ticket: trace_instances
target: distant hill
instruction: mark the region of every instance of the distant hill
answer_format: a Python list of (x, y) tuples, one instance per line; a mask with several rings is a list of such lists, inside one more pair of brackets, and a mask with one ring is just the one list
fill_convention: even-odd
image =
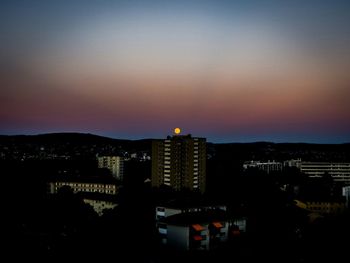
[[(48, 133), (50, 134), (28, 135), (13, 135), (15, 136), (0, 135), (0, 153), (2, 157), (14, 154), (29, 153), (33, 155), (42, 150), (48, 153), (62, 155), (94, 156), (97, 154), (117, 154), (126, 152), (130, 153), (143, 151), (151, 153), (151, 145), (152, 139), (134, 140), (115, 139), (96, 135), (88, 133)], [(295, 158), (300, 158), (306, 161), (333, 161), (350, 162), (350, 143), (338, 144), (319, 144), (297, 143), (252, 142), (254, 143), (207, 143), (207, 152), (210, 157), (222, 160), (238, 160), (242, 161), (247, 160), (275, 160), (280, 161)]]
[(261, 142), (255, 142), (253, 143), (234, 143), (212, 144), (208, 144), (208, 153), (213, 152), (214, 155), (219, 155), (219, 159), (225, 158), (239, 160), (273, 160), (280, 161), (290, 159), (295, 159), (300, 158), (304, 161), (329, 161), (350, 162), (350, 143), (338, 144), (322, 144), (300, 143), (283, 143)]
[(100, 142), (123, 141), (128, 141), (126, 140), (122, 140), (109, 138), (88, 133), (47, 133), (49, 134), (27, 135), (0, 135), (0, 142), (4, 142), (9, 140), (13, 142), (25, 143), (30, 142), (46, 143), (53, 142)]
[(0, 143), (8, 142), (23, 143), (89, 143), (87, 144), (96, 143), (103, 143), (122, 144), (126, 145), (131, 144), (144, 144), (152, 140), (150, 139), (135, 140), (117, 139), (111, 138), (97, 135), (88, 133), (70, 133), (52, 133), (33, 135), (0, 135)]
[(21, 158), (24, 152), (28, 155), (33, 156), (44, 152), (45, 157), (49, 155), (70, 156), (78, 156), (93, 157), (97, 154), (104, 155), (104, 154), (111, 155), (127, 152), (131, 153), (143, 151), (150, 152), (151, 148), (151, 139), (137, 140), (131, 140), (115, 139), (96, 135), (87, 133), (49, 133), (51, 134), (27, 135), (16, 135), (10, 136), (4, 135), (0, 135), (0, 154), (6, 158), (7, 156), (11, 156), (16, 159)]

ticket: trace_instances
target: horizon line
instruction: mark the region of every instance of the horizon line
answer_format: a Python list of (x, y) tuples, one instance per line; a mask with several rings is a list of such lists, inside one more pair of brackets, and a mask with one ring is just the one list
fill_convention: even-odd
[[(164, 139), (162, 138), (151, 137), (137, 138), (129, 138), (121, 137), (123, 138), (117, 137), (119, 138), (108, 135), (101, 135), (97, 133), (85, 132), (66, 131), (64, 132), (49, 132), (43, 133), (11, 134), (0, 134), (0, 136), (40, 136), (44, 135), (63, 134), (74, 134), (89, 135), (107, 138), (109, 139), (122, 140), (134, 141), (145, 140), (151, 140)], [(220, 144), (242, 144), (247, 143), (245, 144), (262, 143), (285, 144), (316, 144), (331, 145), (335, 145), (350, 144), (350, 141), (346, 142), (331, 143), (331, 142), (327, 143), (323, 142), (315, 142), (297, 141), (293, 142), (287, 141), (283, 141), (261, 140), (255, 140), (247, 141), (249, 140), (241, 141), (232, 141), (218, 142), (214, 140), (212, 141), (207, 141), (207, 143)], [(186, 134), (183, 135), (193, 135), (190, 133)], [(204, 138), (208, 139), (205, 137), (201, 137), (199, 138)]]

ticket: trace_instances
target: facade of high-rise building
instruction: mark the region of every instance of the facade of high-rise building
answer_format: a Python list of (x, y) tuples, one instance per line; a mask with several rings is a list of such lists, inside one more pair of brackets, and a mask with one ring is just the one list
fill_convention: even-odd
[(157, 187), (164, 185), (169, 186), (175, 190), (180, 191), (186, 189), (197, 192), (204, 193), (206, 185), (206, 139), (193, 137), (190, 135), (176, 135), (172, 136), (168, 136), (166, 140), (154, 140), (152, 143), (152, 186)]
[(117, 156), (100, 156), (96, 159), (98, 159), (98, 167), (101, 168), (106, 168), (110, 170), (112, 174), (113, 177), (121, 181), (123, 180), (124, 162), (123, 157)]

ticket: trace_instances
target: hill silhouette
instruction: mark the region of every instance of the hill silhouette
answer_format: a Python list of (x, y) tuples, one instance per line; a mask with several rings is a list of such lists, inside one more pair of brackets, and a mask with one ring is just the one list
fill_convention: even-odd
[[(47, 133), (49, 134), (29, 135), (0, 135), (0, 146), (11, 154), (11, 151), (20, 152), (30, 151), (31, 152), (38, 151), (38, 147), (47, 148), (51, 151), (68, 152), (79, 152), (84, 153), (88, 152), (92, 154), (100, 153), (105, 154), (118, 154), (118, 152), (138, 152), (142, 151), (151, 152), (152, 139), (131, 140), (111, 138), (88, 133)], [(327, 161), (350, 162), (350, 143), (338, 144), (293, 143), (254, 142), (250, 143), (215, 143), (207, 142), (207, 149), (208, 157), (219, 157), (219, 159), (227, 160), (231, 159), (244, 161), (245, 160), (274, 160), (279, 161), (296, 158), (300, 158), (304, 161)]]

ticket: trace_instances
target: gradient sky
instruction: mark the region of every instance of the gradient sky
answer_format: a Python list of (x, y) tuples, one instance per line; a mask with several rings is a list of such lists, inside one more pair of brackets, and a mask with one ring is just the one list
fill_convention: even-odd
[(255, 141), (341, 143), (350, 141), (350, 2), (337, 0), (321, 1), (307, 1), (303, 0), (283, 1), (244, 0), (238, 1), (190, 1), (145, 1), (101, 1), (74, 0), (64, 1), (35, 1), (1, 0), (0, 5), (0, 134), (30, 134), (67, 131), (88, 132), (118, 138), (134, 139), (163, 137), (172, 133), (173, 128), (179, 126), (186, 133), (206, 137), (213, 142)]

